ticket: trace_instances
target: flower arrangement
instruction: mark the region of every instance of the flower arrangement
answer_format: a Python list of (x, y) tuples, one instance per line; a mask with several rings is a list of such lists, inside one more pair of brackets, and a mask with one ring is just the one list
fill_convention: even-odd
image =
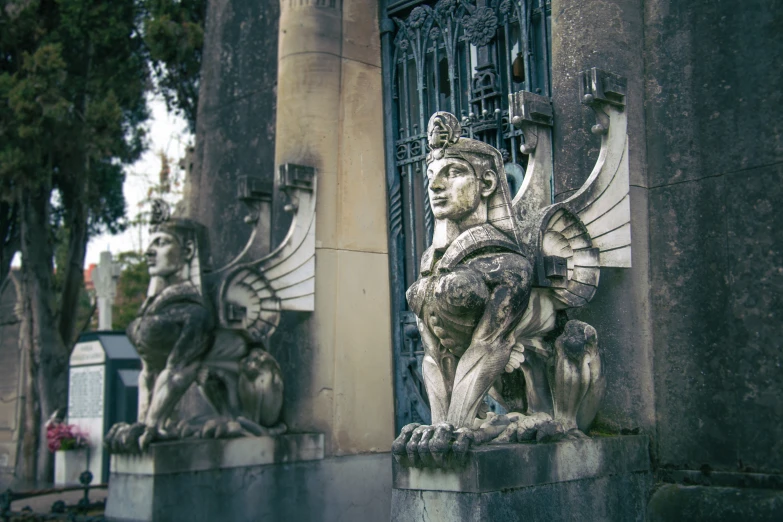
[(73, 450), (87, 447), (88, 443), (88, 436), (77, 425), (66, 424), (62, 422), (56, 422), (49, 421), (46, 426), (47, 434), (47, 444), (49, 451), (53, 453), (59, 450)]

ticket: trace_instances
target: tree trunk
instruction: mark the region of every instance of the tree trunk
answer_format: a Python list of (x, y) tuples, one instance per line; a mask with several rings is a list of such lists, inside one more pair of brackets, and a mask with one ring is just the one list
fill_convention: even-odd
[(20, 479), (28, 482), (47, 483), (52, 481), (52, 456), (47, 450), (45, 427), (46, 421), (53, 412), (67, 405), (67, 372), (68, 352), (56, 327), (54, 308), (55, 297), (53, 287), (53, 252), (49, 222), (49, 199), (52, 188), (44, 185), (31, 190), (23, 190), (19, 201), (22, 262), (23, 312), (20, 340), (21, 348), (28, 363), (23, 444), (23, 462)]
[(79, 176), (63, 196), (66, 210), (66, 226), (68, 233), (68, 243), (67, 258), (64, 268), (62, 293), (60, 304), (59, 331), (62, 339), (69, 351), (76, 340), (76, 321), (78, 310), (79, 298), (84, 286), (84, 264), (88, 239), (88, 212), (85, 197), (85, 187)]
[[(86, 125), (80, 125), (77, 132), (78, 139), (74, 142), (80, 144), (72, 151), (73, 155), (66, 164), (66, 174), (71, 176), (68, 182), (60, 184), (59, 188), (62, 194), (65, 211), (65, 223), (68, 234), (68, 248), (62, 283), (58, 328), (62, 339), (69, 352), (75, 342), (76, 322), (80, 294), (84, 287), (84, 263), (89, 235), (88, 228), (88, 214), (87, 197), (90, 167), (90, 158), (83, 145), (87, 141), (85, 135)], [(87, 35), (84, 42), (87, 58), (82, 62), (83, 68), (80, 74), (83, 78), (90, 78), (94, 47)], [(87, 89), (82, 89), (75, 99), (74, 108), (78, 114), (85, 114), (89, 99)]]

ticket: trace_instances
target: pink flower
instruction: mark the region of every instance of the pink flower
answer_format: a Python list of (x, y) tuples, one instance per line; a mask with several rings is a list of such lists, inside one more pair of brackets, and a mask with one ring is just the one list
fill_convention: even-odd
[(59, 422), (49, 422), (46, 427), (47, 433), (47, 445), (50, 452), (54, 452), (60, 450), (69, 450), (82, 448), (88, 446), (88, 436), (77, 425), (71, 425)]

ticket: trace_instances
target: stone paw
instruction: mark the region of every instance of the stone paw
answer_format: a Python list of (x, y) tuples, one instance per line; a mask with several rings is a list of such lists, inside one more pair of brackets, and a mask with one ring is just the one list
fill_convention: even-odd
[(242, 416), (238, 416), (236, 420), (249, 435), (256, 436), (269, 436), (273, 437), (285, 433), (287, 430), (287, 426), (281, 422), (269, 427), (265, 427)]
[(476, 443), (502, 444), (529, 441), (546, 442), (560, 440), (564, 438), (570, 438), (569, 432), (565, 429), (561, 423), (555, 420), (548, 414), (541, 412), (526, 415), (514, 412), (504, 415), (493, 415), (477, 429)]
[(121, 453), (132, 454), (139, 454), (142, 450), (139, 442), (148, 427), (142, 423), (135, 423), (131, 424), (125, 423), (116, 423), (110, 430), (104, 440), (104, 444), (110, 453), (123, 454)]
[(138, 447), (141, 453), (146, 452), (150, 444), (159, 438), (158, 430), (153, 426), (145, 426), (143, 431), (138, 438)]
[(407, 466), (443, 468), (451, 467), (461, 463), (473, 442), (474, 434), (473, 430), (467, 429), (456, 429), (448, 423), (442, 423), (435, 425), (421, 425), (413, 423), (404, 427), (400, 435), (393, 443), (392, 451), (397, 461)]
[(198, 436), (205, 439), (214, 439), (235, 438), (247, 436), (251, 436), (252, 432), (248, 431), (239, 420), (228, 417), (218, 417), (207, 420), (202, 426)]

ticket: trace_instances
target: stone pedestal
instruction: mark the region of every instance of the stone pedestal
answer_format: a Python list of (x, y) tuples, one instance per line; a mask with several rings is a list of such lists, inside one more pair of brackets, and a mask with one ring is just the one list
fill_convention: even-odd
[(55, 452), (55, 486), (66, 486), (77, 485), (80, 483), (79, 478), (81, 473), (89, 469), (90, 459), (89, 450), (86, 448), (71, 450), (62, 450)]
[(218, 520), (242, 521), (275, 520), (275, 507), (280, 504), (285, 496), (296, 496), (297, 477), (302, 478), (296, 464), (322, 460), (324, 453), (324, 438), (322, 434), (291, 434), (274, 437), (253, 437), (223, 440), (195, 440), (153, 444), (147, 454), (139, 456), (125, 455), (112, 455), (106, 516), (107, 520), (119, 522), (212, 522)]
[(471, 450), (464, 466), (454, 470), (408, 468), (394, 462), (392, 509), (391, 522), (416, 520), (441, 521), (445, 522), (491, 520), (548, 521), (572, 520), (589, 521), (623, 521), (644, 520), (645, 508), (652, 481), (648, 439), (644, 436), (623, 436), (539, 444), (513, 444), (498, 446), (486, 446)]

